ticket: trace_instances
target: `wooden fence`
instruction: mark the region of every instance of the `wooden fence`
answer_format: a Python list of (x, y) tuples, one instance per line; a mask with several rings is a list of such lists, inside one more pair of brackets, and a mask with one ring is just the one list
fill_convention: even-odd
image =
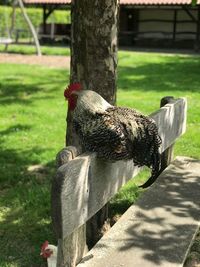
[[(75, 147), (67, 147), (59, 153), (57, 159), (59, 167), (53, 181), (52, 190), (52, 218), (55, 231), (57, 235), (58, 243), (58, 255), (57, 266), (75, 266), (81, 259), (86, 252), (86, 222), (110, 200), (126, 182), (135, 176), (140, 172), (141, 168), (134, 166), (132, 160), (122, 161), (111, 163), (97, 159), (95, 153), (85, 153), (77, 156), (77, 152)], [(161, 100), (161, 108), (149, 116), (156, 121), (162, 141), (161, 152), (163, 156), (162, 165), (163, 170), (168, 163), (171, 149), (177, 138), (185, 132), (186, 128), (186, 116), (187, 104), (186, 99), (180, 98), (175, 100), (171, 97), (167, 97)]]

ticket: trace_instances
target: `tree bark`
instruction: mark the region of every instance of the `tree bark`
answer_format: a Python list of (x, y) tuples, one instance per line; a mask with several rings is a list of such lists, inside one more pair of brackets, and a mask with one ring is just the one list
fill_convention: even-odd
[[(71, 35), (71, 60), (70, 83), (79, 82), (82, 84), (83, 89), (94, 90), (110, 103), (115, 105), (116, 99), (116, 89), (117, 67), (117, 41), (118, 19), (118, 0), (80, 0), (72, 0), (71, 5), (71, 18), (72, 22)], [(99, 214), (92, 218), (87, 226), (87, 231), (89, 239), (89, 243), (93, 245), (101, 236), (103, 223), (107, 218), (107, 206), (97, 213)], [(72, 125), (73, 114), (68, 109), (67, 121), (66, 144), (75, 146), (79, 149), (79, 153), (83, 152), (80, 145), (79, 140), (74, 131)], [(95, 240), (91, 240), (91, 236), (95, 236)], [(96, 233), (95, 234), (93, 229), (98, 227), (100, 229), (95, 229)]]
[[(97, 92), (110, 103), (113, 104), (116, 102), (116, 79), (117, 57), (117, 31), (118, 7), (117, 0), (81, 0), (83, 1), (73, 0), (71, 4), (71, 17), (72, 21), (71, 38), (71, 69), (70, 82), (80, 82), (84, 89), (93, 90)], [(71, 114), (68, 113), (68, 119), (67, 142), (69, 144), (74, 144), (73, 133), (71, 126)]]

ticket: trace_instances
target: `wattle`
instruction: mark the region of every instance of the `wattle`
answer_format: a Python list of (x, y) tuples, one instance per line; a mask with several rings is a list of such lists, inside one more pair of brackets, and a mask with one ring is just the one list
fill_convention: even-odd
[(69, 109), (73, 111), (75, 109), (77, 101), (77, 98), (71, 96), (68, 100), (69, 108)]

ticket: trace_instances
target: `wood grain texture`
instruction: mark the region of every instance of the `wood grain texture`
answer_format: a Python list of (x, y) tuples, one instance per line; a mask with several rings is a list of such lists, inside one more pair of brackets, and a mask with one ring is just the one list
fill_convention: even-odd
[(187, 115), (186, 117), (187, 107), (187, 102), (185, 98), (180, 98), (176, 100), (175, 99), (174, 103), (168, 104), (162, 107), (161, 109), (154, 113), (150, 115), (155, 121), (158, 127), (158, 131), (160, 136), (161, 136), (162, 142), (161, 153), (177, 140), (177, 138), (183, 134), (186, 130), (186, 121)]
[[(117, 48), (118, 12), (118, 0), (83, 0), (85, 1), (71, 0), (71, 56), (70, 83), (80, 82), (83, 88), (83, 89), (94, 90), (99, 94), (107, 101), (111, 104), (115, 104), (116, 100), (117, 76), (117, 54), (118, 46)], [(67, 144), (72, 145), (79, 146), (79, 140), (73, 128), (73, 113), (68, 109), (67, 122)]]
[(82, 260), (78, 267), (159, 267), (182, 267), (191, 244), (192, 239), (194, 238), (199, 228), (200, 216), (200, 199), (199, 195), (200, 189), (200, 161), (198, 160), (186, 157), (177, 157), (166, 169), (160, 176), (156, 182), (147, 190), (143, 194), (120, 218), (117, 222)]
[[(82, 225), (74, 230), (71, 234), (64, 237), (62, 237), (62, 231), (61, 233), (62, 225), (62, 215), (61, 211), (62, 201), (60, 197), (63, 189), (59, 186), (62, 179), (62, 177), (57, 174), (53, 181), (52, 188), (52, 195), (51, 193), (52, 199), (51, 198), (52, 206), (52, 220), (53, 224), (58, 240), (57, 267), (65, 266), (70, 267), (75, 267), (80, 261), (87, 251), (86, 240), (86, 224)], [(69, 162), (74, 159), (78, 154), (78, 150), (73, 146), (68, 146), (59, 152), (56, 157), (56, 162), (58, 167), (63, 165)]]
[(63, 239), (58, 239), (58, 246), (57, 263), (57, 267), (75, 267), (81, 260), (88, 251), (87, 249), (86, 242), (86, 229), (85, 225), (83, 225), (78, 228), (72, 233), (68, 236)]
[[(160, 173), (172, 162), (174, 155), (173, 150), (174, 152), (174, 144), (176, 143), (174, 143), (168, 147), (161, 155), (161, 160)], [(167, 96), (163, 98), (162, 98), (160, 103), (160, 107), (162, 107), (168, 104), (170, 104), (174, 103), (175, 99), (175, 98), (171, 96)]]
[[(85, 89), (94, 90), (110, 103), (114, 105), (116, 101), (117, 73), (117, 56), (118, 44), (117, 46), (118, 16), (119, 2), (116, 0), (86, 0), (82, 1), (76, 0), (71, 0), (71, 58), (70, 83), (80, 82), (84, 90)], [(87, 243), (93, 245), (96, 241), (97, 237), (100, 237), (101, 229), (106, 219), (107, 209), (107, 205), (87, 222)], [(67, 134), (66, 143), (81, 148), (80, 140), (75, 131), (73, 125), (73, 113), (68, 109), (67, 122)]]
[[(82, 225), (109, 201), (111, 197), (115, 195), (123, 185), (140, 171), (140, 168), (134, 166), (132, 161), (105, 162), (105, 161), (97, 159), (95, 153), (85, 153), (65, 164), (60, 167), (57, 172), (56, 177), (57, 192), (60, 192), (59, 198), (57, 194), (54, 199), (60, 206), (61, 217), (60, 218), (62, 222), (60, 234), (64, 238), (70, 235), (74, 230)], [(186, 110), (187, 104), (185, 99), (181, 98), (176, 100), (174, 103), (166, 105), (156, 112), (150, 115), (154, 119), (158, 126), (159, 132), (163, 142), (161, 149), (161, 153), (168, 148), (179, 136), (185, 132), (186, 126)]]

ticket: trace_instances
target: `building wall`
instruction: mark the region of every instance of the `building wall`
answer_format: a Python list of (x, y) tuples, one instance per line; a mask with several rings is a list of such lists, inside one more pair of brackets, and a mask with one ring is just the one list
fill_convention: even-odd
[[(142, 6), (130, 6), (121, 8), (120, 13), (120, 33), (121, 39), (130, 41), (128, 42), (133, 44), (142, 39), (169, 40), (173, 41), (174, 33), (173, 35), (174, 27), (176, 27), (175, 41), (188, 41), (193, 43), (196, 39), (197, 25), (187, 13), (181, 6)], [(197, 20), (198, 16), (198, 12), (197, 7), (187, 7), (187, 8), (191, 15)], [(176, 26), (174, 26), (175, 9), (176, 11)]]
[[(174, 15), (174, 10), (172, 9), (160, 10), (159, 8), (155, 9), (143, 9), (139, 10), (139, 26), (138, 28), (139, 36), (149, 38), (149, 37), (156, 38), (164, 38), (168, 39), (173, 37), (173, 31), (174, 23), (173, 25)], [(177, 8), (177, 12), (176, 35), (176, 39), (196, 39), (196, 27), (197, 29), (196, 23), (193, 22), (187, 13), (183, 10)], [(197, 19), (197, 10), (193, 9), (190, 9), (191, 14)]]
[[(170, 10), (149, 9), (141, 9), (143, 10), (139, 10), (139, 27), (138, 29), (141, 34), (141, 36), (148, 37), (149, 37), (153, 35), (156, 37), (160, 37), (159, 36), (162, 38), (165, 36), (161, 33), (172, 33), (173, 29), (173, 22), (172, 24), (173, 18), (173, 12)], [(168, 22), (154, 21), (156, 20), (168, 20), (172, 22)], [(158, 32), (156, 33), (151, 33), (153, 32)]]

